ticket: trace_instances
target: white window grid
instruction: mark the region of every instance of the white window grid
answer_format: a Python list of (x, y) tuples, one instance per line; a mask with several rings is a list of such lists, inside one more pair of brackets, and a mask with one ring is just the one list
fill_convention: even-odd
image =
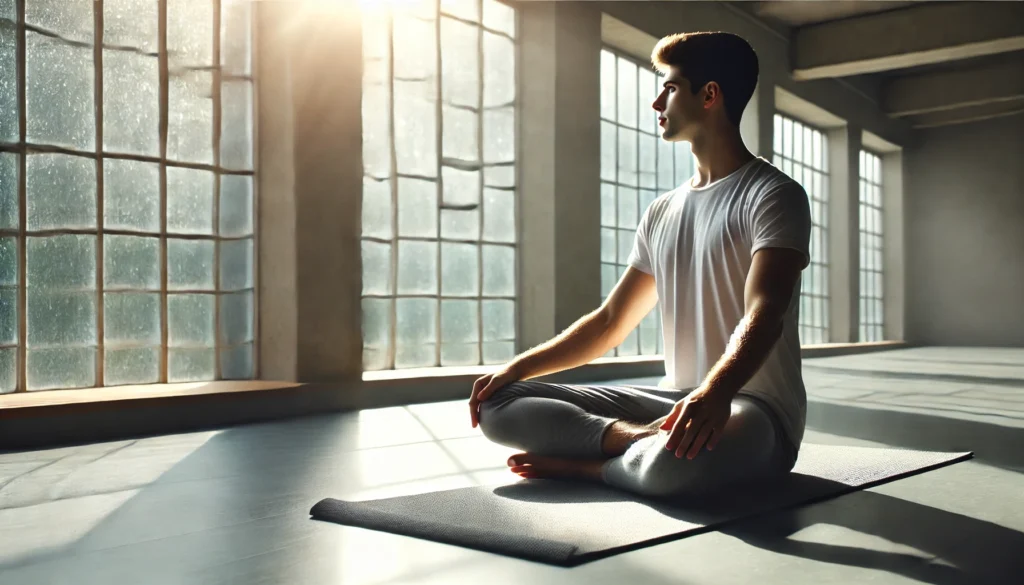
[[(255, 217), (252, 13), (244, 0), (159, 1), (146, 6), (115, 0), (69, 3), (58, 10), (43, 3), (19, 0), (0, 3), (0, 393), (119, 385), (256, 377)], [(201, 225), (187, 224), (198, 216)]]
[(860, 223), (859, 236), (860, 264), (859, 277), (859, 340), (865, 342), (883, 341), (884, 337), (883, 250), (884, 243), (883, 230), (883, 190), (881, 168), (881, 158), (872, 152), (861, 150), (859, 160), (859, 219)]
[(818, 344), (829, 342), (830, 315), (828, 225), (829, 203), (829, 174), (827, 137), (821, 130), (776, 112), (774, 116), (773, 164), (802, 185), (809, 197), (812, 217), (812, 225), (810, 243), (810, 264), (802, 273), (799, 325), (801, 344)]
[(364, 161), (362, 249), (363, 265), (363, 368), (367, 370), (500, 364), (515, 356), (517, 333), (517, 208), (516, 185), (517, 55), (517, 11), (497, 0), (442, 1), (418, 0), (399, 4), (394, 10), (363, 4), (364, 73), (363, 82)]
[[(663, 192), (673, 189), (692, 176), (696, 169), (689, 143), (670, 143), (661, 139), (656, 113), (651, 106), (662, 89), (663, 76), (639, 64), (636, 59), (606, 46), (601, 52), (601, 274), (602, 298), (607, 297), (626, 270), (628, 258), (633, 246), (638, 222), (649, 205)], [(661, 355), (663, 351), (662, 323), (660, 307), (647, 315), (619, 346), (608, 353), (606, 357), (645, 355)]]

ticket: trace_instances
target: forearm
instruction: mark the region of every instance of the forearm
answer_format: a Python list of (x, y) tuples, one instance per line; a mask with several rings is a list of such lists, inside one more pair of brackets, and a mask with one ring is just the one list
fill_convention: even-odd
[(598, 309), (582, 317), (559, 335), (515, 358), (513, 362), (523, 380), (559, 372), (586, 364), (605, 354), (617, 343), (606, 313)]
[(725, 393), (733, 397), (754, 375), (764, 363), (782, 332), (782, 308), (762, 302), (753, 305), (737, 327), (723, 355), (707, 375), (702, 385), (708, 391)]

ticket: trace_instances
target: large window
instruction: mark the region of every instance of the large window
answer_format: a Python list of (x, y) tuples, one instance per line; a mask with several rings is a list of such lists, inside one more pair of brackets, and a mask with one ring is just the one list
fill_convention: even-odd
[(810, 244), (811, 263), (803, 274), (801, 285), (800, 314), (799, 324), (801, 343), (808, 344), (825, 343), (829, 341), (829, 271), (828, 238), (828, 165), (827, 138), (821, 131), (776, 113), (774, 119), (773, 164), (802, 185), (809, 196), (812, 215), (812, 226)]
[(864, 342), (873, 341), (880, 341), (884, 338), (883, 283), (883, 249), (881, 160), (876, 154), (861, 150), (860, 155), (859, 205), (860, 225), (859, 239), (860, 243), (860, 261), (859, 340)]
[[(695, 169), (689, 143), (669, 143), (661, 139), (656, 113), (651, 107), (661, 90), (662, 76), (609, 49), (601, 51), (601, 255), (602, 298), (606, 298), (626, 269), (639, 219), (660, 193), (673, 189), (692, 176)], [(660, 311), (655, 308), (627, 337), (621, 345), (610, 352), (608, 356), (659, 355), (663, 352), (662, 329)]]
[(159, 0), (27, 1), (0, 0), (0, 392), (253, 377), (254, 373), (254, 257), (253, 136), (250, 3), (242, 0)]
[(415, 0), (386, 7), (385, 3), (363, 3), (364, 74), (363, 85), (364, 162), (362, 235), (364, 368), (368, 370), (500, 363), (514, 357), (516, 334), (516, 12), (495, 0)]

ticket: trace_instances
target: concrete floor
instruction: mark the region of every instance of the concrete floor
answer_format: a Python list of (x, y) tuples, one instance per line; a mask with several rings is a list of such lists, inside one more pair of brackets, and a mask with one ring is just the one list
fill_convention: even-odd
[(921, 348), (805, 361), (805, 372), (810, 396), (808, 442), (975, 451), (976, 459), (812, 506), (743, 523), (727, 532), (713, 532), (642, 549), (570, 569), (549, 566), (448, 545), (309, 520), (307, 512), (322, 497), (360, 499), (517, 481), (503, 464), (510, 450), (490, 443), (469, 425), (465, 401), (375, 410), (133, 441), (0, 455), (0, 582), (5, 585), (86, 584), (286, 584), (290, 585), (408, 583), (449, 585), (461, 583), (601, 584), (850, 583), (929, 583), (937, 585), (1020, 582), (1024, 557), (1024, 349)]

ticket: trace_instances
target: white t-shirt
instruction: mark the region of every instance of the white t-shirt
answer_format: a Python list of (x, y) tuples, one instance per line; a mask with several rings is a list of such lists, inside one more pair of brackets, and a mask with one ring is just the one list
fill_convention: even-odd
[[(808, 196), (800, 185), (763, 158), (756, 158), (722, 179), (699, 189), (684, 185), (659, 197), (649, 206), (640, 221), (628, 264), (655, 277), (664, 332), (666, 383), (672, 388), (687, 390), (699, 386), (724, 353), (734, 331), (745, 314), (744, 286), (754, 253), (764, 247), (784, 247), (801, 251), (808, 263), (811, 222)], [(771, 407), (782, 422), (793, 447), (800, 448), (806, 419), (806, 394), (802, 378), (798, 321), (800, 286), (798, 282), (784, 320), (782, 335), (761, 368), (739, 393), (759, 397)]]

